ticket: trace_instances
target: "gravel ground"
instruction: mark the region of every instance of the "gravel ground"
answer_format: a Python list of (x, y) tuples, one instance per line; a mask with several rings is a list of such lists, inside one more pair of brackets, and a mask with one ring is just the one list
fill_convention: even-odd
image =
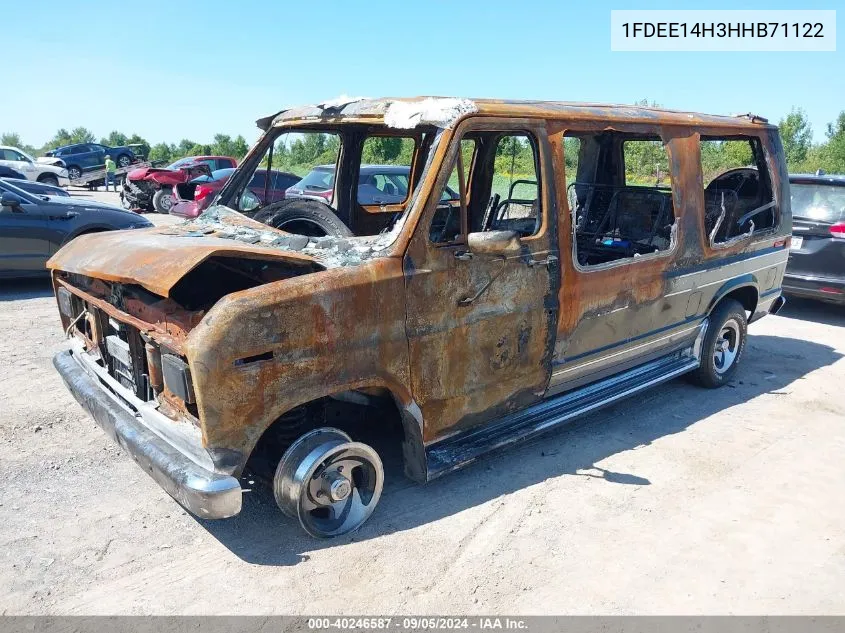
[[(581, 423), (421, 487), (402, 479), (397, 460), (388, 459), (386, 492), (373, 518), (357, 534), (330, 541), (311, 540), (261, 495), (247, 494), (241, 516), (222, 522), (201, 521), (187, 514), (105, 436), (69, 395), (51, 366), (51, 356), (64, 345), (55, 307), (46, 282), (2, 282), (0, 298), (0, 400), (0, 614), (187, 614), (466, 613), (845, 614), (845, 359), (845, 309), (794, 300), (780, 314), (753, 325), (743, 364), (732, 385), (717, 391), (700, 390), (679, 379), (584, 419)], [(88, 194), (107, 201), (113, 194)]]

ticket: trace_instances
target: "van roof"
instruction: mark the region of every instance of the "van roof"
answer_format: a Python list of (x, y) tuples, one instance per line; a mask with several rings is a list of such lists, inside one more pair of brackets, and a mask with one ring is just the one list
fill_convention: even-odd
[(593, 120), (628, 122), (654, 122), (663, 125), (698, 125), (741, 129), (753, 126), (775, 127), (764, 118), (751, 114), (734, 116), (714, 115), (635, 105), (519, 100), (471, 99), (447, 97), (420, 97), (406, 98), (340, 98), (318, 104), (290, 108), (260, 119), (256, 123), (262, 129), (291, 122), (310, 121), (330, 123), (339, 121), (383, 123), (391, 127), (411, 129), (419, 124), (440, 127), (452, 127), (461, 119), (474, 114), (534, 118), (555, 118), (571, 120)]

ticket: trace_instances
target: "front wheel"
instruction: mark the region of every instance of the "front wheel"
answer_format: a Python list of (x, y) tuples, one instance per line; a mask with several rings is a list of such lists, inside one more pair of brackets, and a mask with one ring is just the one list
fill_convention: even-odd
[(732, 299), (728, 299), (721, 302), (711, 314), (702, 346), (700, 365), (692, 374), (693, 380), (703, 387), (712, 388), (720, 387), (729, 382), (736, 370), (745, 347), (747, 335), (747, 320), (745, 310), (740, 303)]
[(49, 185), (54, 186), (59, 186), (58, 178), (54, 175), (50, 174), (41, 175), (38, 179), (38, 182)]
[(168, 188), (164, 189), (161, 189), (155, 192), (152, 199), (153, 206), (156, 212), (166, 214), (168, 214), (173, 205), (173, 201), (172, 190)]
[(380, 498), (383, 486), (384, 474), (382, 463), (377, 453), (368, 445), (353, 441), (346, 433), (334, 428), (325, 427), (313, 430), (299, 437), (285, 452), (276, 469), (273, 481), (273, 491), (278, 506), (286, 515), (299, 520), (301, 527), (313, 537), (326, 538), (349, 533), (359, 528), (372, 514)]
[(67, 168), (68, 173), (68, 177), (70, 180), (74, 180), (78, 179), (82, 177), (82, 171), (80, 167), (75, 166), (71, 166)]
[(125, 154), (121, 154), (117, 159), (116, 163), (118, 167), (123, 168), (128, 167), (131, 163), (131, 158)]

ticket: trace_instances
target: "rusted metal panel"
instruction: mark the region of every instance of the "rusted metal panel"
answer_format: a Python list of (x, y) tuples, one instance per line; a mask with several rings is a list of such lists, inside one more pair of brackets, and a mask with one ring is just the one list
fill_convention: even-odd
[[(332, 393), (367, 387), (385, 387), (403, 404), (410, 403), (407, 341), (404, 324), (405, 306), (404, 277), (399, 259), (380, 259), (352, 268), (339, 268), (314, 275), (298, 277), (231, 295), (221, 300), (189, 335), (184, 349), (189, 362), (208, 448), (227, 448), (247, 455), (264, 430), (285, 412), (297, 406)], [(270, 352), (273, 358), (246, 363), (242, 360)]]
[[(485, 99), (466, 99), (474, 106), (474, 110), (464, 112), (460, 116), (448, 119), (446, 127), (453, 127), (469, 116), (519, 117), (592, 123), (599, 121), (603, 123), (629, 123), (633, 121), (684, 126), (712, 126), (734, 131), (752, 128), (774, 128), (761, 119), (742, 116), (721, 116), (641, 106), (617, 104), (593, 104), (569, 102), (525, 101)], [(424, 103), (432, 97), (415, 97), (411, 98), (392, 98), (360, 99), (329, 107), (317, 105), (297, 107), (282, 111), (272, 117), (272, 125), (278, 126), (298, 123), (383, 122), (393, 104), (410, 105)], [(259, 121), (269, 127), (268, 117)], [(438, 98), (444, 101), (455, 101), (451, 98)]]
[[(551, 366), (550, 354), (557, 315), (556, 293), (559, 280), (557, 270), (533, 264), (556, 255), (556, 223), (547, 221), (558, 213), (554, 197), (554, 174), (544, 126), (531, 121), (498, 122), (480, 118), (459, 127), (451, 143), (450, 152), (424, 212), (413, 235), (404, 260), (407, 283), (407, 329), (410, 352), (411, 391), (424, 420), (423, 441), (431, 442), (513, 412), (539, 400), (547, 387)], [(464, 261), (457, 257), (467, 244), (436, 245), (430, 241), (428, 227), (434, 214), (440, 192), (457, 157), (461, 135), (479, 130), (531, 132), (538, 141), (541, 179), (541, 211), (544, 217), (538, 234), (522, 239), (520, 251), (502, 257), (475, 252), (471, 261)]]

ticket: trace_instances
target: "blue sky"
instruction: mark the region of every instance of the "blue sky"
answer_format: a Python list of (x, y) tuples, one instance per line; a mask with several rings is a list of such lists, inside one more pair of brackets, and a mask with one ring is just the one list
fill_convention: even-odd
[[(836, 9), (838, 2), (746, 1), (740, 8), (733, 2), (639, 2), (635, 8), (625, 3), (546, 1), (423, 2), (371, 0), (367, 2), (255, 2), (248, 0), (185, 2), (133, 1), (83, 2), (5, 2), (0, 20), (4, 36), (4, 94), (0, 101), (0, 132), (18, 132), (25, 142), (39, 147), (61, 127), (88, 126), (99, 138), (116, 129), (128, 134), (136, 132), (153, 143), (187, 138), (208, 143), (215, 132), (244, 135), (251, 144), (257, 136), (254, 119), (293, 104), (318, 102), (341, 94), (373, 96), (442, 95), (629, 103), (644, 97), (667, 107), (725, 114), (753, 111), (776, 121), (796, 105), (806, 109), (817, 141), (822, 139), (826, 124), (845, 108), (845, 42), (840, 42), (836, 53), (627, 53), (610, 51), (609, 22), (611, 8), (674, 9)], [(844, 10), (836, 16), (840, 28)]]

